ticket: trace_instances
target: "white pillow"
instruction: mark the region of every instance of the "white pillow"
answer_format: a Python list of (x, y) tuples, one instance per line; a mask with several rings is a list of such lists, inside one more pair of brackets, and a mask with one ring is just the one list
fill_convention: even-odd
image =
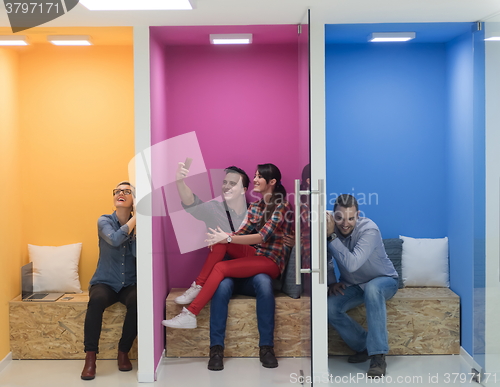
[(33, 283), (35, 292), (53, 292), (76, 293), (82, 293), (78, 272), (79, 259), (82, 247), (82, 243), (77, 243), (58, 247), (50, 246), (38, 246), (28, 244), (29, 256), (31, 262), (33, 262)]
[(416, 287), (426, 286), (431, 287), (449, 287), (448, 241), (448, 237), (435, 239), (419, 238), (415, 238), (400, 236), (403, 241), (402, 260), (402, 269), (403, 281), (405, 286)]

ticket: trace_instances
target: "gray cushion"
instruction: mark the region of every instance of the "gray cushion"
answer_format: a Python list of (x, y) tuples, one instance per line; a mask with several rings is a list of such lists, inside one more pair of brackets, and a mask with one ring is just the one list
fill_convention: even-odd
[(284, 270), (283, 274), (281, 275), (282, 279), (282, 284), (281, 291), (291, 297), (295, 299), (300, 298), (302, 287), (301, 285), (296, 285), (295, 262), (295, 246), (291, 250), (290, 256)]
[(386, 252), (389, 258), (392, 262), (399, 276), (398, 283), (398, 288), (403, 288), (404, 286), (402, 274), (402, 262), (401, 264), (402, 256), (402, 248), (403, 240), (398, 238), (393, 238), (389, 239), (384, 239), (383, 241)]

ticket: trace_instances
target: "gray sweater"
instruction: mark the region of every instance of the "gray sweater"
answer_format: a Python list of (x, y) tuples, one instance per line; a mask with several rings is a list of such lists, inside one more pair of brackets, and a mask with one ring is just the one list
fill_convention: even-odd
[(371, 220), (360, 216), (353, 231), (347, 238), (339, 234), (337, 238), (328, 244), (329, 261), (328, 272), (328, 284), (337, 282), (335, 276), (333, 265), (332, 257), (336, 260), (340, 273), (340, 282), (344, 283), (348, 286), (355, 285), (359, 285), (363, 290), (365, 284), (376, 277), (385, 276), (391, 277), (397, 279), (398, 275), (392, 263), (386, 254), (381, 235), (377, 225)]

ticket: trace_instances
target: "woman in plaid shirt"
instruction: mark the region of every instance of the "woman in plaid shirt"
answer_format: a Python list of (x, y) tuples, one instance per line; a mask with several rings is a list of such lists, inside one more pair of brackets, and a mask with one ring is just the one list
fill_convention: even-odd
[[(268, 274), (273, 279), (278, 277), (284, 269), (286, 258), (292, 249), (284, 244), (284, 236), (293, 234), (293, 213), (290, 205), (286, 200), (286, 191), (281, 182), (281, 171), (273, 164), (260, 164), (257, 168), (253, 181), (254, 185), (253, 191), (261, 195), (262, 199), (253, 203), (249, 207), (246, 219), (234, 234), (227, 234), (218, 227), (216, 231), (212, 228), (207, 240), (211, 249), (203, 269), (209, 268), (210, 275), (199, 293), (189, 306), (183, 309), (181, 313), (173, 318), (162, 322), (164, 326), (175, 328), (185, 328), (192, 329), (197, 327), (196, 316), (212, 297), (221, 281), (227, 277), (244, 278), (249, 277), (262, 273)], [(232, 259), (222, 261), (227, 253)]]

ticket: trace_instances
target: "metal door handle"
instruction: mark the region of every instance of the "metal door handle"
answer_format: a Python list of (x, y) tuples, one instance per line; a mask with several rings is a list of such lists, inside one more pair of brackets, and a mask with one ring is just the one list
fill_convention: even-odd
[(295, 182), (295, 266), (296, 284), (301, 285), (301, 227), (300, 219), (301, 211), (300, 204), (301, 206), (300, 197), (300, 180), (296, 179)]
[(324, 285), (325, 260), (323, 245), (325, 247), (326, 241), (325, 222), (326, 216), (325, 205), (324, 201), (325, 193), (325, 181), (322, 179), (318, 179), (319, 203), (318, 207), (319, 227), (319, 283)]
[[(324, 247), (326, 236), (324, 232), (325, 218), (326, 214), (324, 201), (325, 187), (324, 180), (320, 179), (318, 182), (318, 190), (310, 190), (300, 191), (300, 180), (295, 180), (295, 264), (296, 284), (301, 285), (301, 273), (319, 273), (319, 283), (324, 285), (325, 259), (323, 245)], [(319, 218), (319, 269), (302, 269), (301, 254), (301, 206), (300, 195), (310, 195), (312, 194), (319, 194), (318, 214)]]

